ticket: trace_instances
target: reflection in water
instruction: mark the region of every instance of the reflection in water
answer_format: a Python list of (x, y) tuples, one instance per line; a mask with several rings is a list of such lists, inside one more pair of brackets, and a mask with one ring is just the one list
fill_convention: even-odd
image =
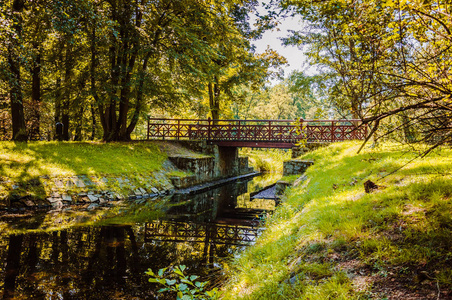
[(130, 225), (90, 226), (74, 226), (68, 229), (50, 232), (35, 230), (16, 235), (1, 235), (0, 240), (0, 296), (6, 299), (155, 299), (158, 288), (147, 281), (148, 277), (143, 273), (149, 268), (156, 269), (183, 264), (187, 266), (188, 272), (200, 275), (205, 279), (212, 279), (212, 274), (216, 274), (224, 258), (231, 256), (233, 252), (254, 241), (259, 232), (258, 221), (264, 212), (275, 207), (266, 202), (258, 202), (264, 206), (256, 205), (258, 199), (246, 202), (247, 182), (231, 184), (196, 196), (177, 195), (164, 207), (166, 218)]

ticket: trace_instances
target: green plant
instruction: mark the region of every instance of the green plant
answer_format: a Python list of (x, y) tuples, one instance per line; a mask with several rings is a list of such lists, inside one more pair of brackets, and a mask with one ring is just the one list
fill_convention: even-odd
[(192, 275), (188, 276), (183, 273), (186, 268), (185, 264), (173, 268), (172, 273), (168, 274), (170, 278), (166, 278), (165, 273), (168, 268), (162, 268), (156, 274), (150, 269), (145, 273), (150, 276), (149, 282), (158, 283), (165, 287), (161, 289), (157, 293), (172, 292), (176, 293), (177, 300), (189, 300), (198, 299), (205, 300), (218, 299), (219, 294), (217, 289), (215, 288), (211, 290), (204, 290), (208, 282), (194, 281), (199, 278), (197, 275)]

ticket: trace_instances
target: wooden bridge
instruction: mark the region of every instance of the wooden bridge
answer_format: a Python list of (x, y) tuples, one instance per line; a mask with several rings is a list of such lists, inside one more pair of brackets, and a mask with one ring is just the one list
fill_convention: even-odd
[(235, 147), (285, 148), (291, 148), (300, 142), (313, 143), (328, 143), (349, 140), (364, 140), (367, 134), (367, 126), (360, 126), (360, 120), (250, 120), (221, 120), (201, 119), (178, 119), (148, 118), (147, 140), (155, 139), (194, 140), (205, 140), (210, 144), (215, 144), (220, 146)]

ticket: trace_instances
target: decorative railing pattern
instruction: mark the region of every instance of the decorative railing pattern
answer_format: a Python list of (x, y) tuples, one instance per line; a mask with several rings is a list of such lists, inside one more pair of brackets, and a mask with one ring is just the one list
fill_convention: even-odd
[(199, 119), (195, 120), (185, 119), (174, 119), (148, 118), (148, 124), (147, 139), (182, 139), (197, 140), (220, 141), (242, 141), (265, 142), (296, 143), (303, 139), (310, 143), (334, 142), (348, 140), (360, 140), (365, 139), (367, 132), (367, 126), (359, 126), (360, 120), (276, 120), (223, 120)]
[(263, 229), (253, 227), (237, 225), (231, 225), (215, 223), (175, 222), (177, 221), (153, 221), (155, 222), (146, 223), (145, 232), (145, 241), (148, 242), (154, 241), (171, 242), (210, 243), (216, 244), (237, 245), (248, 245), (254, 242)]

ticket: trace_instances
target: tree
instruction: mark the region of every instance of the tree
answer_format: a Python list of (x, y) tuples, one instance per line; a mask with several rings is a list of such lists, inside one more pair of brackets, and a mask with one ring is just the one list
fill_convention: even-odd
[(24, 114), (23, 93), (21, 83), (21, 51), (20, 51), (23, 35), (23, 14), (25, 5), (25, 1), (21, 0), (14, 0), (10, 7), (4, 6), (10, 9), (10, 14), (1, 13), (6, 15), (10, 21), (7, 29), (7, 58), (8, 72), (6, 76), (8, 77), (11, 106), (12, 128), (12, 139), (18, 141), (26, 141), (27, 137)]
[(450, 97), (451, 91), (450, 86), (451, 30), (450, 5), (443, 1), (436, 2), (414, 1), (372, 1), (360, 2), (345, 0), (315, 1), (280, 1), (281, 7), (301, 14), (311, 24), (308, 32), (296, 32), (285, 42), (306, 46), (313, 63), (319, 64), (336, 75), (338, 85), (334, 85), (337, 94), (343, 95), (352, 115), (361, 117), (364, 123), (373, 124), (374, 128), (385, 127), (380, 133), (383, 137), (399, 130), (409, 134), (408, 126), (418, 132), (417, 140), (426, 141), (436, 141), (439, 145), (451, 139), (449, 115), (451, 110)]

